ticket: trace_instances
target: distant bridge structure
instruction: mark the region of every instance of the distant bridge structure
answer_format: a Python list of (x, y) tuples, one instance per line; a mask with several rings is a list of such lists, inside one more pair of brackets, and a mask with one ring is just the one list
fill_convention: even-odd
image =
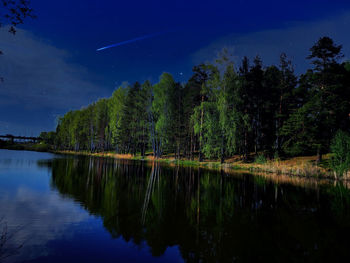
[(36, 143), (42, 141), (42, 138), (38, 137), (34, 137), (18, 136), (13, 135), (9, 134), (5, 134), (7, 135), (0, 135), (0, 139), (4, 139), (10, 141), (11, 143), (20, 142), (31, 142)]

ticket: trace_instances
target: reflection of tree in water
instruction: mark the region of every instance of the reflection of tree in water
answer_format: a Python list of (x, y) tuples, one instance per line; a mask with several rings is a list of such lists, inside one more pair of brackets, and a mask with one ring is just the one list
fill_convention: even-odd
[(122, 237), (127, 241), (131, 240), (136, 244), (141, 244), (145, 239), (154, 256), (162, 255), (169, 246), (178, 245), (183, 258), (189, 262), (205, 261), (203, 262), (261, 261), (268, 258), (271, 262), (293, 260), (333, 260), (342, 256), (349, 256), (347, 245), (338, 238), (348, 236), (350, 223), (349, 206), (350, 208), (349, 190), (342, 188), (321, 186), (318, 190), (292, 186), (287, 184), (277, 185), (262, 178), (249, 176), (234, 177), (197, 168), (184, 167), (168, 168), (155, 163), (150, 167), (143, 163), (99, 158), (55, 159), (52, 164), (52, 185), (62, 194), (76, 200), (91, 213), (102, 217), (105, 227), (113, 237)]
[(159, 164), (153, 161), (152, 166), (151, 174), (148, 180), (148, 184), (144, 200), (142, 211), (142, 225), (146, 224), (145, 223), (146, 216), (150, 198), (153, 192), (155, 183), (158, 178), (158, 188), (159, 186), (159, 173), (160, 169), (159, 168)]

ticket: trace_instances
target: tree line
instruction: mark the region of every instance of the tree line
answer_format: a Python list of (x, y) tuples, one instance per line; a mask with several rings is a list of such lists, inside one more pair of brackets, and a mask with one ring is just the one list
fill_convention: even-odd
[(295, 74), (292, 63), (284, 53), (280, 55), (279, 65), (264, 66), (260, 57), (256, 56), (251, 63), (246, 56), (236, 67), (225, 49), (214, 63), (205, 63), (193, 67), (193, 76), (185, 83), (177, 83), (171, 74), (165, 72), (161, 75), (158, 83), (152, 84), (148, 81), (135, 83), (115, 90), (110, 98), (103, 98), (79, 110), (70, 111), (60, 118), (55, 132), (41, 133), (43, 138), (58, 149), (81, 151), (116, 151), (117, 153), (146, 155), (148, 151), (158, 158), (166, 154), (172, 154), (177, 158), (219, 159), (223, 162), (228, 157), (239, 154), (243, 160), (247, 160), (252, 153), (262, 153), (269, 157), (317, 154), (320, 160), (323, 154), (329, 151), (331, 141), (338, 130), (349, 131), (350, 125), (350, 62), (340, 62), (342, 56), (342, 46), (335, 44), (330, 37), (321, 37), (310, 50), (310, 54), (307, 58), (313, 67), (299, 76)]

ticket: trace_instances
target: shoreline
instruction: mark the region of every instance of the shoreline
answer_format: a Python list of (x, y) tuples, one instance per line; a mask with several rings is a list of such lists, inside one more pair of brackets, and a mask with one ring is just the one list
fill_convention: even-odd
[[(248, 174), (258, 178), (261, 177), (278, 184), (288, 184), (315, 189), (322, 185), (331, 185), (336, 186), (340, 184), (350, 190), (350, 178), (349, 173), (340, 178), (335, 178), (333, 172), (321, 167), (316, 167), (309, 163), (311, 160), (316, 160), (317, 156), (300, 157), (296, 157), (283, 161), (278, 161), (278, 166), (276, 161), (269, 161), (265, 164), (234, 162), (229, 162), (222, 164), (217, 161), (208, 161), (200, 162), (183, 159), (179, 160), (164, 158), (156, 159), (151, 156), (144, 158), (137, 156), (107, 152), (94, 153), (88, 152), (62, 151), (51, 151), (52, 153), (68, 155), (100, 157), (118, 160), (128, 160), (145, 161), (149, 165), (153, 162), (157, 162), (174, 168), (177, 165), (191, 167), (195, 167), (209, 170), (222, 171), (228, 175), (239, 176), (243, 176)], [(295, 165), (296, 166), (286, 164), (286, 162), (293, 163), (293, 162), (300, 163)], [(312, 174), (317, 168), (318, 174)], [(327, 154), (326, 158), (330, 158)]]
[[(313, 164), (317, 156), (311, 156), (295, 157), (284, 160), (269, 160), (263, 164), (259, 164), (254, 162), (248, 163), (243, 162), (234, 157), (226, 160), (222, 165), (219, 161), (211, 160), (207, 160), (203, 162), (193, 161), (185, 159), (177, 160), (173, 158), (162, 158), (156, 159), (151, 156), (147, 156), (143, 158), (140, 156), (133, 156), (130, 154), (119, 154), (111, 152), (105, 152), (93, 153), (85, 151), (58, 151), (49, 148), (45, 151), (40, 150), (39, 152), (47, 152), (57, 154), (77, 156), (87, 156), (104, 158), (108, 158), (116, 160), (128, 160), (143, 161), (150, 165), (153, 161), (170, 167), (174, 167), (178, 165), (187, 167), (200, 168), (215, 171), (221, 171), (228, 175), (239, 176), (246, 174), (267, 179), (279, 184), (287, 183), (299, 186), (315, 188), (321, 185), (336, 185), (341, 184), (350, 190), (350, 179), (349, 172), (341, 178), (335, 178), (333, 172), (329, 169), (323, 167), (317, 166)], [(22, 149), (9, 147), (0, 149), (16, 150), (37, 151), (31, 148)], [(326, 155), (325, 160), (329, 159), (330, 155)]]
[[(152, 156), (146, 156), (143, 158), (140, 156), (134, 156), (130, 154), (120, 154), (109, 152), (104, 152), (94, 153), (82, 151), (77, 152), (75, 151), (69, 151), (50, 151), (59, 154), (76, 155), (87, 156), (102, 157), (125, 160), (137, 160), (149, 162), (155, 162), (164, 163), (172, 166), (177, 165), (186, 166), (190, 166), (209, 169), (212, 170), (222, 170), (226, 172), (239, 172), (239, 171), (256, 174), (260, 174), (262, 173), (277, 176), (283, 175), (292, 178), (304, 178), (321, 179), (335, 181), (346, 181), (350, 180), (349, 173), (340, 178), (335, 178), (334, 174), (331, 170), (321, 166), (317, 166), (313, 164), (317, 157), (313, 156), (294, 157), (286, 160), (268, 160), (265, 164), (260, 164), (255, 162), (247, 163), (241, 161), (236, 158), (229, 158), (222, 164), (218, 161), (212, 160), (208, 160), (201, 162), (194, 160), (183, 159), (177, 160), (172, 157), (155, 158)], [(329, 160), (329, 155), (325, 155), (325, 160)]]
[[(157, 162), (173, 166), (177, 165), (203, 168), (213, 170), (222, 170), (227, 173), (238, 172), (242, 172), (254, 174), (258, 174), (271, 175), (271, 177), (280, 176), (282, 175), (289, 178), (298, 178), (324, 180), (337, 181), (350, 181), (350, 176), (349, 172), (341, 178), (336, 178), (331, 170), (323, 165), (318, 166), (314, 164), (316, 160), (317, 156), (309, 156), (293, 157), (283, 160), (269, 160), (265, 163), (249, 162), (242, 162), (237, 156), (226, 159), (223, 164), (216, 160), (206, 160), (202, 162), (195, 160), (181, 159), (177, 160), (170, 156), (165, 156), (162, 158), (155, 158), (151, 155), (145, 156), (143, 159), (140, 155), (135, 156), (128, 154), (119, 154), (112, 152), (102, 152), (94, 153), (86, 151), (56, 150), (51, 149), (48, 145), (38, 147), (38, 145), (21, 145), (13, 147), (5, 147), (1, 149), (16, 150), (22, 150), (44, 152), (48, 152), (56, 154), (61, 154), (87, 156), (101, 157), (125, 160), (136, 160), (150, 162)], [(324, 156), (325, 163), (329, 160), (329, 154)]]

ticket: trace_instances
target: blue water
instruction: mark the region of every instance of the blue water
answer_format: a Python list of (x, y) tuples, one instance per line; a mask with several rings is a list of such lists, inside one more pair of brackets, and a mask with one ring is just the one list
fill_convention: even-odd
[(87, 157), (78, 157), (21, 151), (0, 150), (0, 234), (5, 241), (0, 250), (0, 262), (200, 262), (337, 262), (350, 257), (350, 191), (347, 183), (303, 180), (288, 181), (267, 179), (261, 176), (245, 174), (227, 174), (222, 171), (210, 171), (194, 167), (173, 167), (154, 163)]
[[(52, 160), (54, 158), (63, 158), (49, 153), (42, 153), (23, 151), (0, 150), (0, 218), (3, 218), (1, 226), (7, 225), (9, 234), (14, 235), (5, 246), (5, 253), (10, 252), (10, 256), (2, 261), (7, 262), (183, 262), (177, 246), (168, 247), (164, 254), (158, 257), (153, 257), (149, 248), (145, 242), (136, 245), (131, 241), (125, 241), (123, 237), (112, 238), (110, 233), (104, 228), (101, 217), (92, 215), (82, 207), (81, 203), (63, 196), (50, 185), (52, 168), (38, 166), (38, 161)], [(15, 248), (23, 244), (20, 249)]]

